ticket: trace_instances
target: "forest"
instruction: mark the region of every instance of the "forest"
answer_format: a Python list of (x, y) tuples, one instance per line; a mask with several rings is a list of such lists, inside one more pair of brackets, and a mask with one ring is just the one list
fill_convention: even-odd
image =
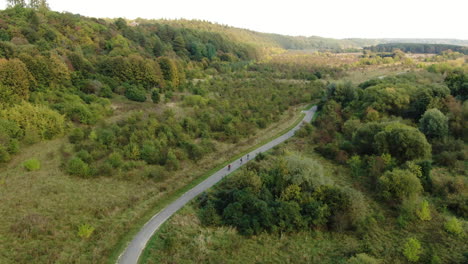
[(449, 50), (467, 55), (468, 53), (468, 49), (466, 46), (462, 46), (445, 44), (435, 44), (413, 43), (388, 43), (384, 44), (380, 44), (364, 48), (374, 52), (392, 52), (395, 48), (407, 53), (423, 53), (440, 54), (445, 51)]
[(102, 19), (52, 11), (45, 0), (20, 1), (10, 0), (8, 8), (0, 11), (0, 202), (0, 263), (114, 263), (131, 236), (154, 214), (217, 168), (261, 142), (267, 142), (290, 128), (301, 116), (301, 110), (316, 104), (319, 109), (317, 117), (285, 144), (261, 155), (186, 206), (158, 231), (145, 252), (143, 263), (217, 262), (227, 259), (233, 263), (273, 262), (368, 263), (462, 263), (468, 259), (466, 240), (467, 196), (468, 75), (466, 49), (448, 45), (420, 44), (391, 44), (362, 49), (366, 45), (386, 44), (386, 40), (347, 39), (343, 40), (314, 37), (295, 37), (263, 33), (195, 20)]

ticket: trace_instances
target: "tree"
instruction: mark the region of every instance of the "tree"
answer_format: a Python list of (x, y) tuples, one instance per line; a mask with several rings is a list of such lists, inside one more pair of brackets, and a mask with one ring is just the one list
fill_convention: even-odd
[(391, 171), (387, 171), (384, 175), (379, 178), (379, 185), (382, 192), (382, 196), (387, 200), (401, 202), (406, 199), (414, 198), (415, 196), (419, 195), (422, 190), (422, 186), (419, 179), (413, 173), (408, 170), (395, 169)]
[(413, 238), (409, 238), (405, 244), (403, 250), (403, 254), (407, 259), (408, 261), (412, 262), (416, 262), (419, 260), (421, 253), (422, 255), (422, 250), (420, 242), (417, 239)]
[(153, 102), (154, 103), (156, 104), (160, 102), (160, 95), (158, 90), (157, 89), (153, 89), (151, 94), (151, 98)]
[(11, 103), (17, 102), (21, 100), (28, 100), (30, 91), (35, 86), (36, 82), (24, 63), (18, 59), (14, 59), (8, 60), (4, 59), (0, 59), (0, 103)]
[(461, 236), (463, 233), (463, 227), (461, 222), (455, 217), (450, 217), (452, 218), (448, 219), (444, 225), (446, 231), (457, 236)]
[(16, 7), (14, 6), (26, 7), (26, 1), (24, 0), (7, 0), (9, 8), (10, 7)]
[(427, 200), (423, 200), (420, 205), (421, 206), (417, 209), (416, 213), (420, 220), (427, 221), (431, 220), (432, 219), (430, 211), (429, 204)]
[(35, 9), (49, 9), (48, 4), (46, 0), (30, 0), (28, 7)]
[(427, 137), (432, 138), (440, 138), (444, 137), (448, 135), (448, 118), (441, 112), (437, 109), (433, 108), (426, 111), (422, 117), (419, 121), (420, 129)]
[(166, 57), (162, 57), (160, 58), (159, 59), (159, 64), (165, 81), (166, 80), (173, 87), (177, 87), (179, 84), (179, 75), (177, 67), (175, 63), (172, 59)]
[(391, 123), (386, 126), (384, 130), (376, 134), (374, 138), (377, 149), (380, 154), (388, 153), (401, 162), (404, 162), (409, 160), (422, 159), (429, 157), (431, 153), (431, 146), (427, 141), (424, 135), (418, 129), (399, 123)]

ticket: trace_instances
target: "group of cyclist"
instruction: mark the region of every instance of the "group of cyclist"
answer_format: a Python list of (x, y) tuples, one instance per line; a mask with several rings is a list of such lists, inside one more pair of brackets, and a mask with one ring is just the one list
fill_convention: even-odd
[[(227, 167), (228, 171), (232, 170), (231, 169), (231, 165), (230, 163)], [(250, 159), (250, 155), (248, 153), (246, 157), (247, 159), (248, 161)], [(244, 163), (243, 162), (243, 157), (241, 157), (240, 160), (240, 164)]]

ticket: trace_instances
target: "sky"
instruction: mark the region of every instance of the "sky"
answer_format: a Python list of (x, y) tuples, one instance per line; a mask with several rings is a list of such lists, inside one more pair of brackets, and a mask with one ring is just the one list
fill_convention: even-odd
[[(190, 0), (133, 0), (129, 1), (113, 0), (48, 0), (49, 5), (53, 11), (66, 11), (92, 17), (105, 17), (110, 18), (121, 17), (133, 19), (138, 17), (152, 19), (165, 18), (172, 19), (179, 18), (204, 20), (257, 31), (290, 35), (315, 36), (338, 38), (452, 38), (468, 40), (468, 0), (343, 0)], [(0, 0), (0, 7), (6, 7), (6, 0)]]

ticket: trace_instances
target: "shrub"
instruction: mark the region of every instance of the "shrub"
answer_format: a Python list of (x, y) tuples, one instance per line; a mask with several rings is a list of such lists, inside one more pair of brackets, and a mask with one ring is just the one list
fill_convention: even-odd
[(83, 224), (79, 226), (78, 231), (78, 236), (83, 239), (87, 239), (91, 236), (95, 229), (95, 228), (88, 224)]
[(380, 260), (368, 255), (369, 254), (363, 253), (359, 253), (349, 259), (348, 258), (347, 264), (378, 264), (382, 262)]
[(90, 169), (88, 165), (82, 160), (78, 157), (75, 157), (68, 161), (66, 168), (67, 166), (67, 172), (71, 175), (79, 176), (81, 177), (85, 177), (89, 176), (90, 172)]
[(409, 238), (404, 246), (403, 250), (403, 254), (407, 259), (408, 261), (413, 262), (417, 262), (419, 259), (422, 252), (421, 244), (420, 243), (417, 239), (413, 238)]
[(4, 148), (1, 144), (0, 146), (0, 163), (9, 161), (11, 157), (10, 156), (10, 155), (6, 149), (7, 148)]
[(107, 85), (104, 85), (99, 92), (99, 96), (107, 98), (111, 98), (113, 97), (113, 93), (111, 88)]
[(463, 227), (461, 222), (455, 217), (450, 217), (452, 218), (448, 219), (444, 226), (447, 232), (458, 236), (462, 235), (463, 231)]
[(420, 205), (420, 208), (417, 209), (416, 214), (420, 220), (427, 221), (432, 219), (430, 211), (429, 204), (427, 200), (423, 200)]
[(114, 168), (118, 168), (122, 166), (123, 164), (123, 159), (121, 154), (116, 152), (114, 152), (110, 154), (107, 160), (108, 163)]
[(85, 134), (83, 130), (84, 129), (78, 128), (74, 128), (69, 135), (69, 141), (74, 144), (78, 143), (84, 139), (85, 138)]
[(28, 160), (23, 163), (24, 168), (28, 171), (35, 171), (40, 169), (41, 165), (39, 160), (34, 158)]
[(151, 94), (151, 98), (153, 102), (154, 103), (156, 104), (160, 102), (160, 95), (158, 90), (157, 89), (153, 89)]
[(145, 102), (146, 100), (146, 91), (141, 88), (134, 86), (130, 86), (126, 89), (125, 93), (125, 97), (129, 99), (130, 100), (140, 102)]

